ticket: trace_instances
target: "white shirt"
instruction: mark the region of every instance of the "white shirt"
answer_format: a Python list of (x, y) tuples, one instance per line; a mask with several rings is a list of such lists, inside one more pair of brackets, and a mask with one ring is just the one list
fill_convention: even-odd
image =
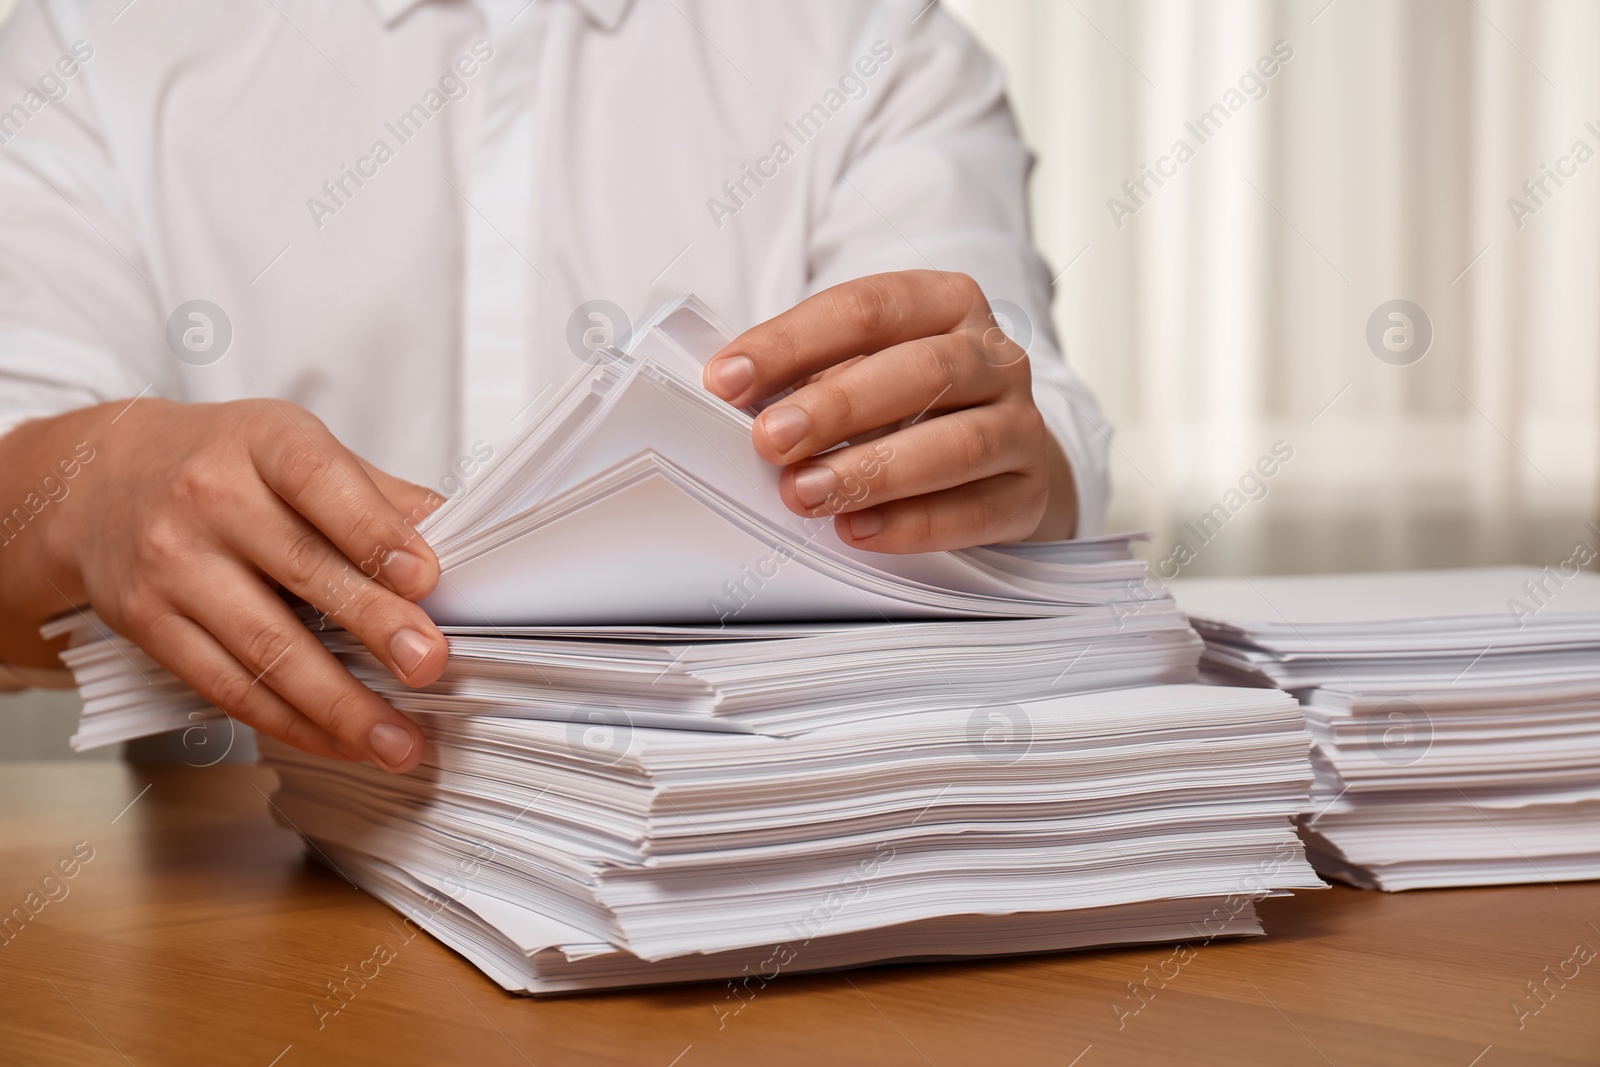
[(922, 0), (356, 0), (219, 3), (186, 0), (21, 0), (0, 34), (0, 434), (26, 419), (140, 393), (188, 401), (283, 397), (314, 411), (356, 452), (388, 471), (451, 494), (518, 431), (534, 400), (581, 368), (567, 332), (584, 302), (605, 299), (636, 320), (679, 293), (698, 293), (737, 330), (757, 324), (826, 286), (878, 271), (933, 267), (974, 275), (1031, 357), (1038, 403), (1076, 471), (1081, 535), (1101, 532), (1106, 509), (1108, 436), (1091, 393), (1064, 366), (1049, 319), (1050, 274), (1028, 239), (1024, 189), (1032, 159), (1016, 134), (996, 65), (943, 10)]

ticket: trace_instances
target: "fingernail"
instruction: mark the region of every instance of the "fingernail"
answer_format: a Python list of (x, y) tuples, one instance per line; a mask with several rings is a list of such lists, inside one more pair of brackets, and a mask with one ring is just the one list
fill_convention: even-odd
[(401, 593), (418, 589), (423, 583), (427, 568), (426, 563), (418, 556), (402, 550), (395, 550), (381, 566), (382, 573), (392, 588)]
[(415, 743), (413, 735), (405, 729), (390, 723), (380, 723), (372, 727), (369, 736), (369, 745), (378, 760), (387, 768), (395, 768), (403, 765), (411, 754)]
[(403, 675), (408, 676), (414, 673), (433, 647), (431, 642), (419, 632), (408, 629), (403, 629), (395, 633), (391, 641), (391, 656)]
[(706, 381), (711, 392), (724, 400), (731, 400), (747, 391), (755, 380), (755, 369), (752, 360), (742, 354), (715, 360), (706, 367)]
[(802, 506), (813, 508), (821, 505), (834, 490), (837, 478), (833, 470), (825, 466), (812, 466), (799, 471), (794, 475), (793, 484), (795, 494)]
[(881, 515), (874, 510), (853, 513), (840, 517), (849, 523), (849, 534), (851, 540), (861, 540), (872, 537), (881, 532), (884, 524)]
[(809, 418), (805, 411), (797, 406), (790, 404), (768, 409), (760, 418), (761, 425), (772, 447), (779, 452), (786, 452), (793, 447), (804, 437), (809, 425)]

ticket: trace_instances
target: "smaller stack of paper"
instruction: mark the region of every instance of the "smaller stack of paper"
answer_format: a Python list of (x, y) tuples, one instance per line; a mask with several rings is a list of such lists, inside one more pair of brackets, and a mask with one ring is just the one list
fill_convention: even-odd
[(1208, 645), (1202, 663), (1219, 681), (1281, 687), (1299, 697), (1313, 735), (1314, 810), (1301, 820), (1309, 855), (1320, 872), (1358, 885), (1388, 889), (1591, 879), (1600, 877), (1600, 575), (1514, 567), (1375, 574), (1180, 580), (1169, 587)]
[[(1201, 643), (1169, 599), (1082, 609), (1075, 615), (1035, 619), (769, 624), (728, 627), (442, 627), (450, 646), (450, 662), (440, 680), (420, 690), (404, 686), (352, 636), (343, 630), (321, 629), (314, 613), (302, 611), (309, 627), (355, 676), (404, 712), (447, 712), (782, 736), (835, 722), (943, 708), (982, 706), (1001, 693), (1012, 702), (1049, 696), (1193, 680)], [(74, 644), (61, 655), (74, 674), (86, 703), (73, 746), (84, 749), (166, 731), (199, 727), (223, 714), (88, 612), (64, 617), (46, 627), (46, 636), (69, 635)]]

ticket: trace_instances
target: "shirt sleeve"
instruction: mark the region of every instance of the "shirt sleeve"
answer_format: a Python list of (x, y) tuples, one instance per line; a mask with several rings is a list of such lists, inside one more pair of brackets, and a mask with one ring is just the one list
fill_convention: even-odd
[[(164, 335), (128, 199), (115, 172), (90, 99), (88, 72), (94, 62), (94, 45), (54, 23), (39, 0), (24, 0), (5, 18), (0, 18), (0, 198), (4, 221), (0, 226), (0, 437), (24, 422), (160, 387), (149, 367), (138, 368), (139, 355), (149, 364)], [(0, 666), (0, 692), (73, 686), (72, 675), (64, 669)]]
[(927, 0), (887, 0), (877, 8), (844, 64), (851, 67), (863, 55), (876, 60), (849, 144), (818, 182), (811, 249), (812, 292), (865, 274), (927, 267), (967, 273), (980, 284), (1003, 327), (1029, 353), (1036, 404), (1072, 466), (1078, 497), (1078, 537), (1104, 533), (1109, 492), (1108, 457), (1111, 432), (1090, 389), (1066, 364), (1050, 316), (1052, 278), (1031, 240), (1025, 192), (1034, 157), (1019, 138), (998, 65), (951, 16)]
[(0, 436), (26, 421), (138, 393), (165, 384), (153, 380), (152, 355), (163, 343), (164, 333), (130, 201), (116, 173), (89, 94), (95, 47), (54, 22), (38, 0), (23, 0), (0, 27), (0, 204), (4, 204), (4, 225), (0, 227)]

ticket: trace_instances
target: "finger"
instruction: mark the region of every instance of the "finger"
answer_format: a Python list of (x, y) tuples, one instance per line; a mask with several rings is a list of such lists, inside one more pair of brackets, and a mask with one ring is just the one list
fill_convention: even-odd
[(264, 491), (261, 517), (225, 531), (228, 546), (323, 614), (324, 622), (330, 621), (353, 633), (398, 679), (413, 687), (430, 684), (442, 674), (448, 658), (448, 644), (443, 634), (421, 608), (364, 575), (314, 527), (275, 496)]
[(248, 726), (308, 752), (325, 757), (347, 761), (362, 758), (339, 745), (334, 737), (286, 702), (272, 688), (257, 681), (205, 629), (173, 609), (131, 636), (150, 657), (212, 704)]
[(1038, 525), (1044, 513), (1048, 488), (1042, 472), (1004, 474), (943, 491), (890, 502), (838, 517), (834, 522), (840, 539), (850, 546), (875, 551), (899, 553), (947, 550), (1014, 541), (1027, 537)]
[(220, 556), (191, 570), (170, 593), (174, 606), (207, 630), (239, 662), (257, 684), (263, 683), (347, 748), (391, 771), (407, 771), (420, 761), (426, 741), (420, 729), (347, 672), (281, 600), (271, 594), (243, 564)]
[(933, 271), (907, 271), (874, 275), (846, 282), (809, 297), (793, 308), (739, 335), (707, 363), (703, 378), (707, 390), (738, 407), (765, 400), (802, 379), (859, 354), (875, 352), (906, 341), (957, 330), (978, 308), (987, 306), (975, 281), (963, 274)]
[(1025, 471), (1040, 464), (1047, 432), (1037, 411), (1023, 405), (993, 405), (954, 412), (904, 429), (874, 442), (842, 448), (787, 468), (780, 478), (780, 492), (786, 505), (801, 515), (850, 513), (892, 501), (936, 492), (1007, 473)]
[(251, 460), (267, 485), (295, 510), (325, 534), (330, 541), (367, 576), (378, 579), (401, 595), (414, 600), (429, 594), (438, 581), (439, 565), (433, 552), (368, 476), (360, 460), (341, 445), (318, 420), (295, 409), (269, 401), (259, 432), (250, 437)]
[(965, 339), (960, 334), (925, 337), (895, 345), (850, 366), (847, 370), (814, 381), (766, 409), (755, 421), (752, 439), (759, 454), (770, 463), (787, 464), (819, 453), (881, 427), (927, 416), (931, 412), (964, 408), (994, 400), (1011, 391), (1026, 391), (1029, 373), (1025, 365), (1001, 370), (973, 357)]
[(816, 381), (823, 380), (830, 376), (841, 372), (867, 358), (867, 354), (859, 354), (822, 370), (816, 373), (800, 379), (795, 383), (795, 388), (810, 384)]
[(404, 517), (404, 522), (414, 529), (416, 525), (433, 513), (446, 499), (443, 495), (433, 490), (387, 473), (357, 456), (363, 470), (383, 495)]

